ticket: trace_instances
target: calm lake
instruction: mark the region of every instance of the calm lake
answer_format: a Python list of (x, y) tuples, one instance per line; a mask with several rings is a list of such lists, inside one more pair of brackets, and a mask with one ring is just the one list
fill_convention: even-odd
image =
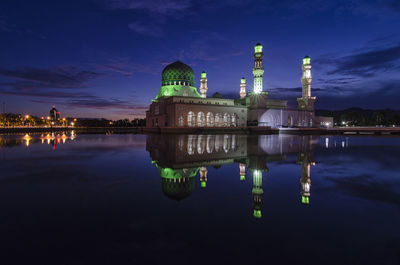
[(353, 136), (225, 135), (81, 135), (69, 134), (1, 135), (0, 141), (0, 264), (260, 264), (400, 264), (400, 138), (392, 137)]

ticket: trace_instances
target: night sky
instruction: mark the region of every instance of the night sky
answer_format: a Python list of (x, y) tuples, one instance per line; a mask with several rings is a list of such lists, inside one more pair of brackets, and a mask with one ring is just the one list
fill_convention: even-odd
[(306, 55), (311, 56), (313, 80), (312, 84), (313, 94), (317, 96), (316, 109), (340, 109), (351, 107), (399, 109), (400, 89), (400, 0), (350, 0), (290, 0), (268, 1), (244, 0), (70, 0), (36, 1), (2, 0), (0, 4), (0, 101), (5, 103), (6, 112), (47, 116), (52, 105), (56, 105), (64, 117), (104, 117), (113, 119), (142, 117), (151, 101), (157, 93), (161, 83), (161, 73), (165, 65), (179, 59), (194, 68), (197, 88), (202, 69), (207, 72), (209, 97), (216, 91), (229, 98), (239, 97), (240, 78), (244, 76), (247, 80), (247, 91), (253, 90), (252, 70), (254, 45), (259, 41), (264, 47), (264, 91), (269, 91), (272, 98), (287, 98), (292, 106), (301, 92), (301, 60)]

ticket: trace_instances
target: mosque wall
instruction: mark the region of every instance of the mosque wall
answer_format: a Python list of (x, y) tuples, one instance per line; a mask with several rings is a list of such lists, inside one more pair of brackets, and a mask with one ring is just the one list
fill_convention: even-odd
[(314, 112), (310, 111), (293, 110), (283, 109), (268, 109), (261, 113), (258, 119), (258, 126), (269, 126), (274, 128), (279, 127), (311, 127), (315, 126), (315, 119)]
[(247, 108), (244, 106), (233, 105), (233, 100), (223, 100), (219, 101), (214, 99), (211, 100), (203, 99), (204, 103), (200, 104), (196, 104), (189, 98), (182, 98), (182, 103), (179, 101), (180, 97), (174, 97), (170, 100), (161, 100), (158, 102), (153, 102), (150, 107), (150, 110), (146, 113), (147, 119), (147, 127), (232, 127), (247, 126)]

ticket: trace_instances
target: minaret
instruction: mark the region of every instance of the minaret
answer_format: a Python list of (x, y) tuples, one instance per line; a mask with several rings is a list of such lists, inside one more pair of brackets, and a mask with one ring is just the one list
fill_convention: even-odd
[(207, 179), (207, 175), (208, 171), (206, 167), (200, 167), (200, 179), (201, 187), (204, 188), (206, 187)]
[(246, 164), (242, 163), (239, 163), (240, 176), (240, 180), (243, 181), (245, 180), (246, 170)]
[(302, 76), (301, 80), (302, 84), (302, 97), (297, 99), (300, 111), (301, 110), (313, 111), (314, 109), (314, 103), (316, 99), (316, 97), (312, 97), (311, 94), (311, 83), (312, 79), (311, 72), (311, 68), (310, 57), (306, 55), (303, 59), (302, 70)]
[(206, 73), (204, 70), (201, 74), (200, 83), (200, 93), (202, 98), (206, 98), (206, 94), (208, 89), (207, 86), (207, 80)]
[(254, 58), (254, 66), (253, 71), (254, 81), (254, 85), (253, 92), (257, 94), (263, 91), (263, 77), (264, 69), (262, 64), (263, 60), (262, 44), (258, 43), (257, 43), (255, 47)]
[(240, 98), (243, 99), (246, 97), (246, 80), (243, 76), (241, 79), (240, 88)]
[(263, 191), (262, 186), (262, 170), (254, 170), (253, 173), (253, 186), (252, 190), (253, 198), (253, 216), (259, 220), (262, 216), (261, 204)]

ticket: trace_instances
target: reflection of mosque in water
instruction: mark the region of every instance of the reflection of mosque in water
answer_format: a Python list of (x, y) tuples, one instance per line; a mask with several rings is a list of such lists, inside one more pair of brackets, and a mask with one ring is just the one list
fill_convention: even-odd
[(267, 162), (286, 160), (286, 154), (298, 154), (297, 163), (301, 165), (301, 200), (303, 204), (309, 204), (311, 183), (310, 174), (310, 166), (316, 164), (313, 160), (313, 146), (315, 141), (313, 136), (266, 135), (255, 136), (237, 135), (149, 135), (147, 139), (146, 148), (159, 171), (162, 178), (162, 191), (167, 197), (177, 200), (181, 200), (189, 196), (193, 192), (195, 185), (195, 177), (199, 175), (201, 188), (205, 188), (207, 182), (208, 166), (218, 167), (227, 164), (237, 163), (240, 180), (245, 182), (246, 176), (246, 170), (252, 172), (253, 216), (260, 219), (262, 215), (262, 197), (263, 193), (262, 180), (264, 172), (268, 171)]

